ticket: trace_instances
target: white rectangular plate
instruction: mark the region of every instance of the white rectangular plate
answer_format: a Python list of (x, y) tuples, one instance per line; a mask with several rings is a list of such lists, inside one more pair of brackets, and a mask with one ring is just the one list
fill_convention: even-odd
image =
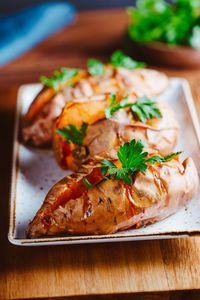
[[(156, 239), (178, 237), (184, 237), (189, 235), (200, 234), (200, 212), (199, 189), (196, 196), (184, 207), (178, 211), (175, 215), (171, 216), (164, 220), (140, 229), (131, 229), (108, 235), (92, 236), (75, 236), (49, 237), (34, 239), (26, 239), (25, 233), (28, 223), (31, 221), (43, 202), (45, 196), (48, 191), (56, 182), (69, 173), (60, 169), (54, 158), (52, 150), (37, 149), (25, 146), (19, 142), (19, 137), (20, 121), (34, 97), (41, 88), (41, 84), (32, 84), (20, 87), (18, 94), (18, 98), (15, 127), (13, 159), (10, 205), (9, 241), (14, 244), (26, 246), (43, 245), (71, 244), (122, 241), (126, 241)], [(159, 98), (159, 100), (164, 100), (172, 107), (176, 114), (180, 125), (180, 133), (178, 143), (175, 150), (185, 150), (181, 157), (182, 161), (185, 157), (191, 156), (195, 162), (200, 175), (200, 129), (189, 85), (186, 80), (178, 78), (171, 78), (169, 88)]]

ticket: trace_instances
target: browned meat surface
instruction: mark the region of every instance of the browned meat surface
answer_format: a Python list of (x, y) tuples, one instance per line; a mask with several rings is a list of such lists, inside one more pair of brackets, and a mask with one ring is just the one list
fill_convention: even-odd
[(59, 116), (66, 103), (75, 99), (82, 97), (89, 97), (95, 94), (111, 92), (123, 91), (126, 93), (134, 92), (141, 96), (145, 94), (150, 96), (152, 95), (156, 95), (164, 91), (168, 85), (168, 78), (163, 74), (156, 71), (145, 69), (128, 70), (121, 68), (116, 69), (110, 69), (111, 73), (109, 75), (97, 76), (89, 76), (86, 72), (82, 72), (78, 75), (74, 77), (72, 83), (75, 85), (65, 87), (57, 94), (54, 89), (45, 87), (36, 97), (33, 102), (24, 118), (22, 132), (23, 140), (35, 146), (46, 146), (51, 144), (52, 140), (52, 128), (54, 120)]
[(149, 166), (146, 175), (140, 172), (136, 174), (132, 185), (125, 184), (123, 181), (111, 180), (107, 180), (87, 190), (82, 183), (85, 176), (89, 181), (94, 183), (96, 178), (100, 178), (100, 173), (97, 162), (103, 158), (116, 158), (116, 153), (113, 149), (110, 153), (99, 155), (85, 169), (82, 173), (76, 173), (66, 177), (55, 185), (49, 192), (46, 197), (42, 206), (28, 227), (26, 235), (30, 238), (39, 237), (45, 235), (55, 235), (63, 233), (70, 234), (92, 235), (97, 234), (107, 234), (133, 227), (138, 227), (161, 220), (169, 216), (174, 213), (193, 197), (197, 190), (198, 184), (198, 174), (192, 159), (188, 158), (181, 164), (177, 158), (163, 164), (157, 163), (153, 166)]

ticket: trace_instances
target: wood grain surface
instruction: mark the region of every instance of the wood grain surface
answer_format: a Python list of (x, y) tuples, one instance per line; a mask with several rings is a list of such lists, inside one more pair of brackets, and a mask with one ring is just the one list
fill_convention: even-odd
[[(69, 296), (77, 296), (69, 299), (79, 299), (78, 295), (86, 295), (99, 294), (99, 296), (88, 296), (80, 299), (180, 299), (189, 299), (199, 299), (199, 292), (194, 290), (200, 289), (200, 238), (194, 238), (117, 243), (80, 245), (40, 247), (19, 247), (11, 245), (7, 240), (8, 220), (8, 207), (12, 146), (12, 135), (16, 102), (16, 95), (19, 85), (32, 82), (37, 82), (41, 74), (50, 75), (52, 71), (63, 66), (84, 67), (87, 59), (93, 57), (106, 61), (113, 50), (123, 47), (122, 35), (127, 25), (127, 17), (123, 10), (104, 11), (80, 13), (75, 24), (59, 32), (42, 43), (34, 49), (8, 65), (0, 69), (0, 135), (1, 145), (0, 149), (1, 159), (0, 189), (1, 193), (0, 228), (0, 298), (5, 299), (51, 298)], [(190, 82), (195, 100), (196, 107), (200, 117), (200, 70), (165, 70), (168, 75), (186, 77)], [(150, 294), (139, 294), (134, 297), (132, 293), (137, 292), (155, 292)], [(100, 296), (100, 294), (116, 294), (118, 293), (129, 293), (120, 295)], [(169, 292), (175, 290), (190, 290), (194, 291)], [(162, 295), (162, 291), (168, 291)]]

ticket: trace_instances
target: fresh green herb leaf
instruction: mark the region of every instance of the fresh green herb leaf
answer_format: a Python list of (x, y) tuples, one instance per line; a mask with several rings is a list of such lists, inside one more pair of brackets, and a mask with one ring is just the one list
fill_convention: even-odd
[(101, 160), (101, 163), (104, 165), (100, 167), (108, 166), (106, 167), (112, 167), (110, 168), (115, 167), (114, 163), (112, 161), (104, 159), (105, 160)]
[(105, 176), (107, 174), (108, 170), (109, 167), (105, 166), (102, 166), (101, 168), (101, 172), (102, 176)]
[(116, 99), (116, 94), (112, 93), (110, 96), (111, 100), (110, 105), (111, 108), (115, 103)]
[(92, 185), (85, 177), (83, 180), (83, 181), (85, 185), (86, 188), (88, 189), (95, 186), (96, 185)]
[(157, 162), (162, 163), (163, 161), (163, 157), (156, 155), (151, 156), (148, 160), (147, 158), (146, 162), (150, 164), (155, 164)]
[(127, 103), (128, 96), (126, 96), (123, 100), (116, 104), (115, 103), (116, 97), (111, 99), (111, 102), (108, 108), (106, 108), (105, 113), (107, 119), (112, 118), (114, 113), (120, 109), (130, 107), (135, 117), (144, 123), (145, 123), (147, 119), (157, 118), (161, 118), (163, 116), (162, 115), (159, 109), (155, 104), (156, 102), (153, 100), (144, 96), (140, 98), (134, 103)]
[(130, 177), (134, 172), (139, 171), (146, 172), (147, 168), (147, 166), (145, 163), (145, 157), (147, 157), (148, 153), (146, 152), (142, 152), (143, 149), (145, 145), (141, 140), (137, 141), (134, 139), (130, 142), (128, 142), (123, 145), (120, 146), (120, 150), (117, 153), (119, 159), (122, 165), (122, 168), (120, 168), (116, 167), (112, 161), (108, 160), (102, 160), (101, 162), (104, 167), (105, 165), (109, 167), (108, 171), (110, 175), (114, 175), (117, 180), (121, 179), (125, 182), (129, 184), (133, 183), (132, 182), (132, 178)]
[[(115, 67), (121, 67), (126, 68), (132, 70), (132, 69), (145, 67), (145, 64), (134, 60), (130, 57), (126, 55), (120, 50), (119, 50), (117, 51), (116, 51), (112, 54), (110, 64)], [(107, 74), (108, 75), (110, 71), (105, 69), (105, 67), (103, 63), (98, 60), (94, 59), (89, 59), (87, 64), (89, 73), (94, 76), (99, 76), (105, 74)]]
[(148, 120), (146, 119), (158, 118), (162, 118), (162, 115), (159, 109), (155, 104), (156, 102), (153, 100), (144, 96), (143, 96), (136, 101), (131, 108), (132, 112), (136, 115), (138, 119), (144, 123)]
[(174, 153), (161, 157), (163, 156), (155, 155), (146, 160), (146, 163), (155, 164), (157, 162), (162, 163), (167, 162), (171, 160), (183, 152), (182, 151)]
[(145, 64), (140, 62), (138, 62), (134, 60), (130, 57), (124, 54), (121, 50), (118, 50), (114, 52), (111, 57), (111, 62), (110, 62), (112, 66), (117, 67), (121, 67), (126, 68), (131, 70), (137, 68), (141, 68), (145, 67)]
[(88, 63), (88, 72), (92, 75), (96, 76), (103, 75), (105, 72), (105, 68), (103, 63), (95, 59), (89, 59), (87, 65)]
[(124, 145), (120, 146), (120, 150), (117, 154), (120, 161), (122, 165), (122, 168), (126, 168), (127, 169), (132, 173), (136, 171), (141, 171), (146, 172), (147, 167), (145, 164), (145, 158), (148, 154), (148, 152), (143, 152), (143, 148), (146, 146), (141, 140), (137, 141), (134, 139), (129, 143), (125, 143)]
[(167, 155), (163, 157), (161, 157), (161, 162), (167, 162), (171, 160), (183, 152), (181, 151)]
[(84, 184), (87, 189), (89, 189), (96, 186), (97, 185), (98, 185), (102, 182), (106, 180), (112, 179), (111, 175), (109, 175), (102, 178), (102, 179), (95, 184), (93, 186), (85, 177), (83, 180)]
[(57, 71), (54, 72), (54, 77), (50, 78), (44, 77), (46, 76), (41, 76), (40, 78), (41, 82), (47, 86), (52, 87), (56, 89), (58, 89), (60, 83), (63, 82), (64, 82), (77, 75), (80, 72), (77, 69), (63, 68), (62, 67), (61, 72)]
[(115, 178), (118, 180), (122, 180), (127, 183), (130, 184), (132, 184), (132, 178), (128, 175), (131, 175), (131, 173), (129, 169), (127, 168), (111, 168), (109, 171), (109, 172), (111, 175), (115, 175)]
[(111, 94), (111, 101), (109, 107), (105, 109), (105, 114), (107, 119), (112, 118), (114, 113), (120, 109), (126, 107), (130, 107), (130, 104), (126, 105), (127, 103), (128, 96), (125, 96), (124, 99), (117, 104), (115, 104), (116, 98), (116, 94)]
[(184, 151), (181, 151), (167, 155), (162, 158), (162, 162), (167, 162), (174, 158), (183, 152)]
[(84, 122), (83, 122), (81, 127), (80, 130), (74, 125), (70, 124), (66, 127), (61, 128), (56, 130), (58, 133), (66, 139), (66, 143), (68, 144), (72, 142), (73, 143), (78, 145), (82, 145), (85, 137), (86, 136), (86, 132), (88, 127), (88, 124)]
[(112, 107), (114, 106), (116, 99), (116, 94), (111, 94), (110, 97), (111, 99), (109, 107), (105, 109), (105, 114), (107, 119), (112, 118), (113, 116), (112, 111)]

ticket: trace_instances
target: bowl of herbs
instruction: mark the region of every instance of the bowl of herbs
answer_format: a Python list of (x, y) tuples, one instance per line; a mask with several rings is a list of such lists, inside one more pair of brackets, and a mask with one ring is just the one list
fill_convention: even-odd
[(135, 7), (129, 7), (127, 11), (130, 19), (130, 21), (126, 37), (127, 37), (129, 51), (134, 52), (134, 54), (138, 59), (142, 59), (151, 64), (165, 65), (173, 67), (193, 67), (200, 66), (200, 0), (173, 0), (170, 4), (163, 0), (138, 0)]

